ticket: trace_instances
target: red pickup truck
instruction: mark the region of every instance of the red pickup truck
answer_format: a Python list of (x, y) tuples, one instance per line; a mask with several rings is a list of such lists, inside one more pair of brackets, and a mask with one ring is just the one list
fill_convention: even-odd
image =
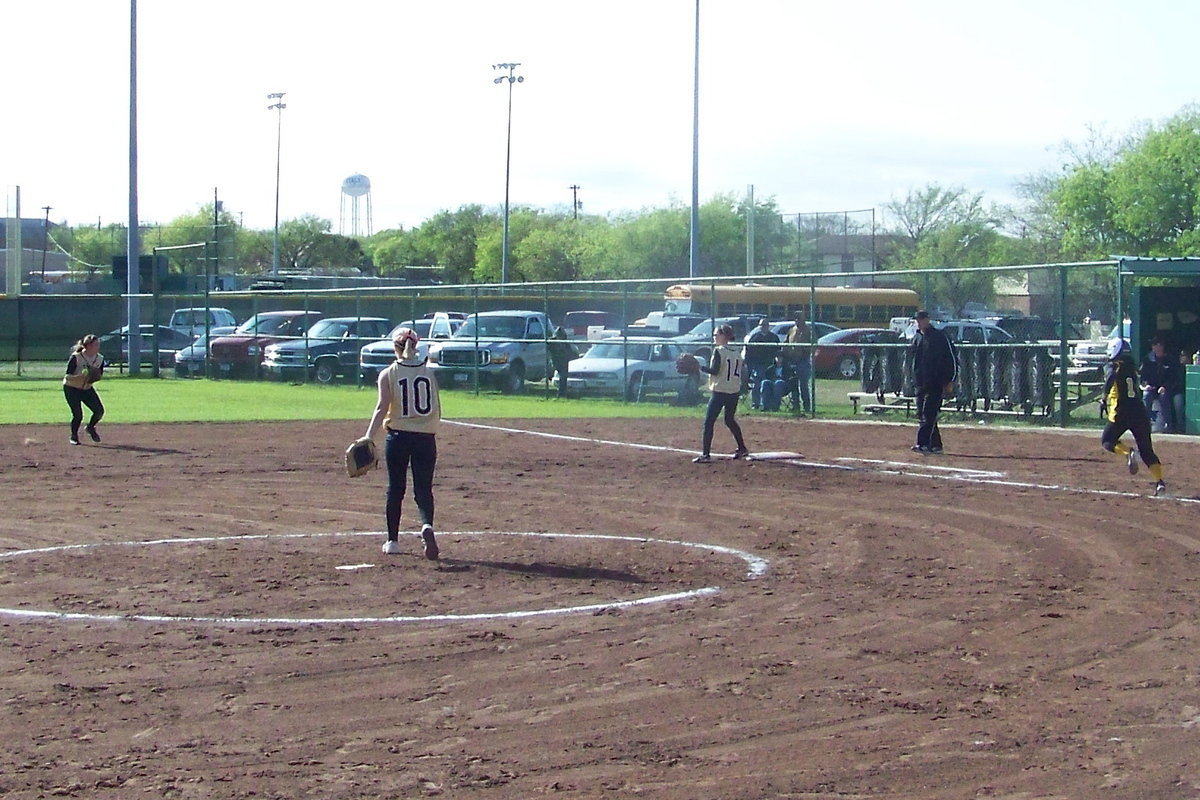
[(231, 334), (214, 339), (210, 346), (211, 374), (221, 377), (254, 377), (258, 375), (265, 348), (270, 344), (303, 337), (311, 325), (322, 318), (322, 312), (294, 310), (290, 311), (271, 311), (257, 313), (241, 325)]

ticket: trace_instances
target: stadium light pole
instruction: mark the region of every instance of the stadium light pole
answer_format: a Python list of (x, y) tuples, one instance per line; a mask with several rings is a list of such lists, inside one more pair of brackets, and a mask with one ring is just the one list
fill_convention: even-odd
[(696, 0), (695, 5), (693, 120), (692, 190), (689, 235), (689, 277), (693, 279), (699, 275), (700, 251), (699, 244), (700, 236), (698, 171), (699, 167), (699, 67), (700, 0)]
[(501, 283), (507, 283), (509, 270), (509, 227), (510, 205), (509, 194), (511, 163), (512, 87), (514, 83), (520, 83), (524, 81), (523, 76), (515, 75), (515, 69), (521, 64), (517, 63), (501, 63), (492, 65), (495, 70), (507, 70), (508, 75), (502, 75), (494, 79), (494, 84), (508, 83), (508, 102), (506, 148), (505, 188), (502, 239), (502, 250)]
[(287, 106), (282, 102), (285, 92), (268, 93), (268, 98), (276, 102), (268, 106), (268, 110), (277, 110), (277, 148), (275, 194), (274, 232), (272, 260), (272, 275), (277, 275), (279, 270), (279, 210), (280, 188), (281, 138), (281, 130), (282, 110)]

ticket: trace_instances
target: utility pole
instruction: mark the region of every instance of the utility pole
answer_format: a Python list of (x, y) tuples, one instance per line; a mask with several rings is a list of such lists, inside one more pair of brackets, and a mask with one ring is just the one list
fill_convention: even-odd
[(49, 206), (43, 207), (45, 213), (43, 251), (41, 267), (41, 278), (44, 284), (45, 280), (47, 250), (49, 243), (49, 213), (53, 208)]
[(573, 184), (568, 187), (572, 192), (573, 196), (572, 204), (573, 212), (573, 219), (578, 220), (578, 210), (581, 204), (578, 199), (578, 192), (581, 187), (577, 185)]

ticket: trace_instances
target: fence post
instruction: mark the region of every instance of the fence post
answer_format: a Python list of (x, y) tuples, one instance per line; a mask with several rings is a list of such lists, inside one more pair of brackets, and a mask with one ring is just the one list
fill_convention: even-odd
[(815, 299), (816, 278), (810, 276), (809, 331), (809, 348), (806, 356), (809, 360), (809, 388), (810, 416), (815, 419), (817, 408), (816, 401), (816, 372), (813, 360), (815, 345), (815, 326), (817, 305)]
[(479, 318), (478, 296), (479, 290), (477, 286), (472, 288), (472, 314), (475, 322), (474, 331), (474, 354), (472, 360), (473, 365), (472, 370), (473, 374), (474, 392), (477, 397), (480, 393), (479, 364)]
[(1060, 340), (1059, 379), (1059, 427), (1068, 427), (1069, 420), (1068, 396), (1069, 398), (1068, 371), (1069, 354), (1068, 347), (1068, 316), (1067, 311), (1068, 289), (1068, 278), (1067, 267), (1064, 265), (1059, 267), (1060, 279), (1060, 298), (1059, 321)]
[[(543, 284), (543, 311), (546, 322), (543, 332), (544, 340), (543, 344), (544, 356), (544, 365), (545, 375), (543, 383), (544, 389), (544, 399), (548, 399), (550, 395), (550, 385), (551, 375), (549, 347), (549, 343), (550, 333), (549, 328), (551, 323), (549, 309), (549, 288), (548, 284)], [(561, 379), (565, 380), (565, 376)]]
[[(623, 352), (627, 352), (628, 346), (629, 326), (628, 313), (628, 303), (629, 285), (626, 283), (622, 283), (622, 311), (621, 315), (622, 325), (622, 348)], [(627, 403), (631, 401), (623, 390), (620, 395), (623, 403)]]

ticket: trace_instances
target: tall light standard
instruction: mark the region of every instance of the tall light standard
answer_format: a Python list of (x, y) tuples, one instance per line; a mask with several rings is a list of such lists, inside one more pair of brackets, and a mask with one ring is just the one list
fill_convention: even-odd
[(286, 93), (282, 92), (268, 93), (268, 98), (276, 102), (268, 106), (268, 110), (277, 110), (277, 150), (275, 198), (274, 233), (272, 261), (272, 274), (277, 276), (279, 268), (279, 208), (280, 186), (281, 129), (282, 111), (287, 106), (281, 101)]
[(509, 218), (510, 212), (509, 193), (511, 154), (512, 84), (525, 81), (523, 77), (515, 75), (515, 69), (521, 64), (517, 63), (502, 63), (492, 65), (495, 70), (507, 70), (508, 74), (493, 79), (495, 84), (508, 83), (508, 105), (506, 151), (505, 191), (502, 242), (502, 256), (501, 283), (507, 283), (509, 270)]
[(700, 230), (698, 177), (699, 169), (699, 88), (700, 66), (700, 0), (696, 0), (695, 7), (693, 115), (693, 129), (692, 188), (689, 232), (689, 277), (694, 279), (698, 276), (700, 264)]

